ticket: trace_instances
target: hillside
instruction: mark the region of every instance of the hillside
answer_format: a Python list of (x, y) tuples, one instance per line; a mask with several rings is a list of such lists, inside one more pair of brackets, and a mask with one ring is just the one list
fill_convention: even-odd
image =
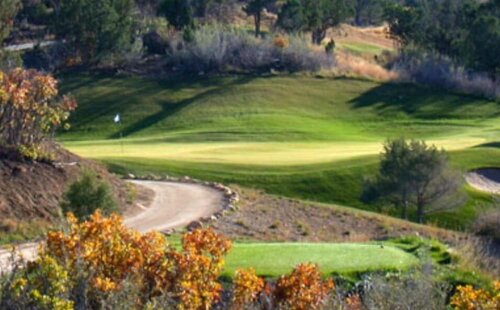
[(28, 222), (34, 220), (40, 220), (51, 222), (59, 216), (60, 208), (60, 202), (69, 185), (79, 177), (84, 170), (91, 170), (96, 172), (112, 186), (117, 200), (121, 206), (126, 207), (129, 203), (129, 189), (125, 183), (111, 174), (101, 165), (89, 160), (83, 159), (57, 146), (54, 146), (55, 161), (51, 163), (24, 160), (0, 150), (0, 224), (4, 226), (6, 220), (14, 220), (22, 222)]
[[(216, 180), (264, 189), (271, 193), (318, 201), (339, 203), (369, 210), (380, 210), (380, 206), (365, 205), (359, 201), (364, 176), (374, 173), (382, 142), (387, 138), (403, 136), (428, 140), (451, 151), (453, 164), (461, 170), (500, 165), (498, 148), (493, 144), (499, 132), (500, 103), (409, 84), (383, 84), (366, 80), (299, 76), (263, 77), (241, 76), (190, 80), (154, 81), (138, 78), (115, 78), (82, 75), (62, 78), (64, 90), (73, 93), (80, 101), (80, 108), (73, 116), (73, 128), (58, 137), (71, 150), (81, 155), (102, 160), (117, 172), (185, 174), (204, 179)], [(437, 224), (452, 228), (460, 228), (473, 220), (478, 208), (488, 204), (489, 195), (467, 189), (472, 199), (458, 212), (441, 214), (433, 219)], [(113, 124), (113, 118), (119, 112), (122, 118), (122, 125)]]

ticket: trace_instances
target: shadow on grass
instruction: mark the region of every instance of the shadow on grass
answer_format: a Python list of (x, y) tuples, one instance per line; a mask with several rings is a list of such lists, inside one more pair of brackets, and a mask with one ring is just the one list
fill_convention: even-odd
[(461, 110), (473, 106), (478, 107), (478, 109), (468, 110), (468, 117), (472, 116), (483, 117), (487, 115), (494, 117), (499, 115), (498, 109), (500, 105), (481, 98), (469, 95), (462, 95), (450, 93), (438, 89), (407, 83), (384, 83), (362, 94), (350, 102), (355, 109), (371, 107), (380, 115), (398, 113), (404, 113), (418, 118), (431, 120), (449, 117), (462, 118)]
[[(224, 92), (234, 86), (245, 84), (252, 80), (252, 76), (243, 76), (225, 83), (226, 82), (219, 83), (215, 88), (211, 88), (184, 100), (173, 102), (167, 102), (161, 103), (162, 110), (159, 112), (138, 121), (124, 128), (122, 132), (124, 138), (144, 129), (148, 128), (170, 117), (195, 102), (201, 101), (205, 98)], [(175, 83), (174, 88), (178, 89), (188, 86), (183, 84), (186, 82)], [(108, 137), (114, 139), (119, 138), (120, 134), (116, 133)], [(192, 86), (192, 82), (188, 85)], [(159, 83), (165, 83), (164, 81)]]
[[(106, 138), (119, 138), (111, 118), (117, 113), (131, 114), (129, 119), (136, 122), (132, 124), (128, 123), (123, 130), (123, 135), (127, 136), (160, 122), (198, 100), (227, 90), (234, 86), (250, 82), (255, 77), (251, 76), (241, 76), (234, 78), (225, 78), (221, 77), (213, 78), (200, 77), (196, 76), (173, 79), (151, 80), (138, 77), (120, 77), (101, 75), (80, 74), (82, 75), (63, 77), (62, 92), (73, 92), (79, 102), (79, 108), (72, 114), (70, 121), (76, 130), (90, 131), (94, 129), (94, 124), (101, 124), (103, 116), (109, 116), (108, 130), (114, 133)], [(162, 111), (145, 118), (133, 118), (133, 111), (140, 110), (141, 106), (151, 100), (160, 107)], [(192, 91), (187, 99), (181, 95), (186, 90)]]
[(495, 148), (500, 148), (500, 142), (498, 142), (494, 141), (496, 142), (491, 142), (480, 144), (473, 147), (476, 148), (480, 148), (484, 147)]

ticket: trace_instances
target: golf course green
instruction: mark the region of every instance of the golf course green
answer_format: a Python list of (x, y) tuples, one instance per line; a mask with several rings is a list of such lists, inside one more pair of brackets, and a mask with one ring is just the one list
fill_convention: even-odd
[[(457, 94), (411, 84), (397, 83), (385, 83), (349, 78), (330, 78), (307, 76), (276, 76), (262, 77), (244, 76), (165, 80), (152, 80), (135, 77), (114, 77), (82, 75), (61, 78), (63, 91), (72, 93), (78, 100), (80, 106), (71, 119), (72, 129), (59, 135), (58, 139), (70, 150), (80, 155), (102, 161), (118, 173), (188, 175), (198, 178), (263, 189), (270, 193), (297, 198), (337, 204), (378, 212), (382, 207), (361, 203), (360, 198), (364, 178), (376, 172), (379, 154), (386, 139), (396, 137), (419, 138), (450, 151), (452, 163), (457, 169), (466, 170), (480, 167), (500, 166), (500, 151), (497, 140), (500, 133), (500, 102)], [(492, 196), (465, 187), (471, 199), (460, 209), (432, 215), (431, 221), (437, 225), (455, 229), (463, 229), (473, 220), (479, 210), (488, 206)], [(122, 122), (116, 125), (113, 120), (116, 114), (120, 114)], [(385, 213), (398, 214), (393, 209)]]

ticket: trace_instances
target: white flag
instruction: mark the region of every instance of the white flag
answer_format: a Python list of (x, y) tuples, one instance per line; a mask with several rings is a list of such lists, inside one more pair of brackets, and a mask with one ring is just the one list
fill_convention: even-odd
[(116, 116), (114, 118), (114, 122), (116, 123), (120, 123), (121, 121), (121, 119), (120, 114), (116, 114)]

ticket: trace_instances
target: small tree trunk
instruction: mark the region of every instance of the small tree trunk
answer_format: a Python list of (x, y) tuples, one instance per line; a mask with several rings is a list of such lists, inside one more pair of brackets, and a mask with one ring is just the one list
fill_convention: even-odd
[(421, 198), (417, 198), (417, 214), (418, 222), (421, 224), (425, 223), (425, 218), (424, 207), (425, 207), (423, 202)]
[(261, 13), (260, 11), (254, 15), (255, 31), (255, 35), (256, 37), (260, 37), (261, 31)]
[(326, 36), (326, 30), (322, 28), (316, 28), (316, 29), (312, 31), (312, 43), (316, 45), (321, 45), (322, 42)]
[(407, 210), (408, 208), (408, 202), (406, 199), (403, 203), (402, 210), (402, 215), (401, 215), (403, 219), (407, 220), (408, 218)]

